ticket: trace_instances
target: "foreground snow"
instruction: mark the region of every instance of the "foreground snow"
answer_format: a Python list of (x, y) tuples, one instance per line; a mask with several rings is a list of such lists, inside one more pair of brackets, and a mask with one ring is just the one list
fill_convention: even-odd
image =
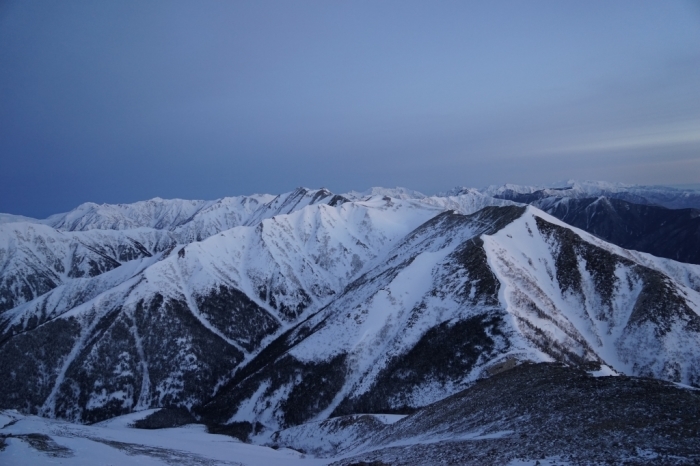
[(154, 411), (150, 410), (124, 416), (91, 426), (80, 425), (33, 416), (24, 416), (14, 411), (0, 412), (1, 435), (7, 436), (5, 449), (0, 451), (0, 464), (6, 466), (31, 464), (36, 465), (60, 464), (71, 465), (116, 465), (127, 464), (150, 465), (177, 464), (200, 465), (312, 465), (327, 464), (328, 460), (316, 459), (290, 449), (276, 449), (243, 443), (231, 437), (207, 433), (204, 426), (195, 424), (176, 428), (153, 430), (129, 428), (130, 423)]

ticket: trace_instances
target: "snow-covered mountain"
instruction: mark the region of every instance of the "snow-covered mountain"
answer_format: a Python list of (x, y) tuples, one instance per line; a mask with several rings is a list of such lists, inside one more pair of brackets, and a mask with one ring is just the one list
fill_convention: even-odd
[(62, 232), (38, 223), (17, 222), (0, 224), (0, 314), (21, 304), (37, 298), (63, 283), (78, 278), (96, 276), (133, 260), (151, 256), (174, 246), (175, 240), (169, 233), (150, 229), (137, 229), (125, 231), (103, 230), (94, 230), (87, 232)]
[[(248, 421), (279, 428), (332, 416), (371, 412), (407, 412), (446, 397), (480, 378), (521, 361), (558, 361), (573, 365), (602, 364), (624, 374), (648, 376), (697, 385), (700, 381), (700, 267), (653, 258), (648, 260), (574, 229), (533, 207), (489, 207), (469, 216), (447, 211), (426, 222), (389, 250), (386, 260), (348, 285), (343, 293), (316, 314), (275, 340), (237, 375), (201, 413), (219, 422)], [(682, 274), (669, 271), (680, 266)]]
[(700, 264), (700, 209), (687, 208), (670, 209), (659, 206), (644, 204), (636, 204), (619, 199), (602, 197), (590, 198), (548, 197), (533, 201), (531, 204), (569, 224), (585, 230), (600, 238), (625, 248), (651, 253), (656, 256), (668, 258), (687, 263)]
[(71, 212), (40, 221), (10, 221), (0, 225), (0, 363), (2, 407), (89, 423), (147, 408), (182, 405), (208, 423), (258, 426), (267, 432), (329, 417), (362, 413), (410, 412), (464, 389), (479, 380), (527, 361), (603, 366), (618, 373), (700, 385), (700, 267), (617, 247), (557, 219), (536, 208), (471, 189), (440, 196), (427, 196), (401, 189), (335, 195), (327, 190), (300, 189), (280, 196), (262, 195), (207, 201), (155, 200), (120, 206), (84, 205)]
[(370, 198), (376, 196), (384, 196), (397, 199), (421, 199), (429, 197), (417, 191), (401, 187), (389, 188), (377, 187), (373, 187), (361, 192), (355, 191), (351, 191), (343, 194), (342, 196), (351, 200), (358, 200)]
[[(602, 196), (626, 201), (637, 204), (657, 205), (673, 209), (684, 208), (700, 208), (700, 190), (680, 189), (663, 186), (645, 186), (595, 181), (587, 181), (569, 180), (564, 182), (555, 183), (550, 186), (525, 186), (509, 184), (498, 186), (490, 186), (479, 191), (485, 195), (527, 203), (547, 197), (590, 198), (597, 198)], [(458, 194), (469, 188), (456, 188), (449, 193)]]
[[(163, 403), (182, 403), (192, 406), (207, 398), (245, 358), (256, 351), (264, 338), (275, 334), (330, 300), (392, 244), (421, 223), (440, 212), (438, 208), (405, 201), (377, 198), (361, 203), (348, 203), (337, 206), (312, 205), (288, 215), (277, 216), (250, 227), (237, 227), (198, 243), (173, 248), (159, 260), (134, 263), (90, 278), (72, 280), (23, 305), (10, 309), (2, 317), (0, 367), (15, 375), (5, 387), (4, 399), (25, 402), (30, 410), (81, 420), (91, 420)], [(50, 353), (32, 354), (37, 339), (60, 334)], [(125, 234), (131, 232), (90, 230), (88, 234)], [(105, 379), (105, 371), (120, 373), (120, 377)], [(17, 365), (18, 354), (28, 353)]]
[[(311, 190), (304, 188), (298, 188), (294, 191), (280, 195), (258, 194), (247, 196), (228, 197), (212, 201), (172, 199), (156, 198), (131, 204), (105, 204), (85, 203), (66, 213), (53, 215), (44, 220), (35, 220), (62, 231), (111, 230), (127, 230), (141, 227), (172, 231), (184, 242), (198, 241), (214, 234), (237, 226), (258, 224), (261, 220), (277, 215), (290, 213), (311, 204), (326, 203), (333, 205), (347, 201), (341, 196), (336, 196), (325, 189)], [(11, 221), (13, 216), (9, 216), (5, 221)]]

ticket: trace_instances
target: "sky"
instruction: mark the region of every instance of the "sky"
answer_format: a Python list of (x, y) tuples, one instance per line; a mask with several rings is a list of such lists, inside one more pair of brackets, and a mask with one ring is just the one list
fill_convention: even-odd
[(379, 186), (403, 186), (430, 194), (459, 186), (479, 187), (502, 183), (545, 184), (571, 178), (645, 184), (688, 184), (700, 182), (700, 1), (421, 1), (128, 1), (0, 1), (0, 212), (40, 217), (68, 210), (83, 202), (132, 202), (154, 197), (204, 199), (261, 192), (282, 193), (303, 186), (341, 192)]

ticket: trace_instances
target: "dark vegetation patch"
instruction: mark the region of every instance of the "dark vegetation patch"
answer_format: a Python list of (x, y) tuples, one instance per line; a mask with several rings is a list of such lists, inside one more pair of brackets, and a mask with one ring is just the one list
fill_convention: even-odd
[[(147, 359), (151, 388), (150, 396), (154, 399), (152, 406), (179, 406), (187, 399), (206, 400), (211, 394), (211, 389), (219, 380), (232, 372), (243, 359), (242, 353), (205, 327), (191, 312), (184, 301), (165, 300), (158, 293), (151, 301), (138, 303), (134, 314), (138, 331), (141, 336), (144, 353)], [(168, 382), (176, 377), (176, 385), (170, 391)]]
[(206, 328), (190, 311), (185, 302), (168, 300), (157, 294), (150, 301), (137, 303), (134, 313), (124, 313), (120, 307), (104, 315), (97, 324), (67, 371), (57, 397), (56, 412), (58, 417), (92, 423), (131, 412), (141, 397), (144, 366), (148, 368), (149, 387), (144, 402), (149, 406), (174, 408), (202, 402), (211, 396), (211, 388), (221, 379), (231, 374), (243, 358), (243, 354)]
[(552, 338), (549, 334), (526, 319), (516, 317), (519, 326), (522, 330), (524, 335), (539, 349), (550, 356), (557, 361), (569, 364), (579, 367), (584, 367), (594, 361), (598, 360), (596, 353), (592, 351), (584, 339), (578, 335), (570, 335), (580, 346), (583, 350), (583, 354), (579, 354), (578, 349), (564, 345)]
[(486, 253), (483, 248), (483, 240), (478, 236), (467, 241), (458, 247), (451, 255), (454, 260), (451, 264), (454, 273), (458, 273), (460, 268), (465, 272), (467, 277), (463, 290), (460, 294), (463, 299), (472, 305), (482, 304), (492, 306), (499, 306), (499, 300), (498, 294), (500, 287), (500, 283), (489, 266)]
[(281, 425), (287, 427), (300, 424), (307, 421), (328, 406), (345, 382), (346, 370), (345, 364), (346, 354), (340, 354), (330, 360), (321, 362), (302, 362), (289, 355), (283, 356), (237, 384), (229, 386), (199, 412), (205, 422), (213, 424), (224, 424), (235, 412), (242, 402), (250, 398), (264, 382), (269, 385), (261, 397), (269, 397), (282, 387), (291, 387), (289, 395), (281, 401), (276, 410)]
[[(272, 364), (292, 347), (298, 344), (318, 329), (324, 324), (323, 320), (316, 325), (312, 324), (314, 316), (310, 316), (307, 320), (288, 330), (275, 339), (261, 350), (255, 357), (244, 366), (238, 368), (232, 378), (217, 392), (215, 396), (207, 401), (202, 407), (197, 410), (198, 414), (216, 424), (222, 424), (231, 417), (229, 413), (241, 400), (239, 386), (247, 379)], [(251, 396), (254, 391), (246, 395)]]
[(146, 417), (138, 420), (134, 422), (133, 427), (143, 429), (157, 429), (178, 427), (189, 424), (196, 423), (197, 421), (193, 415), (184, 407), (177, 407), (175, 408), (164, 408), (152, 413)]
[(80, 326), (74, 318), (68, 319), (56, 319), (29, 332), (19, 334), (5, 340), (0, 347), (0, 373), (2, 377), (0, 384), (0, 408), (16, 409), (24, 413), (38, 414), (38, 410), (53, 388), (57, 376), (57, 372), (64, 357), (69, 354), (80, 335)]
[[(131, 412), (140, 392), (141, 380), (140, 361), (135, 349), (135, 342), (129, 327), (134, 324), (121, 314), (121, 308), (116, 308), (104, 315), (95, 326), (90, 337), (67, 370), (56, 399), (56, 415), (60, 417), (92, 423)], [(113, 398), (101, 406), (90, 409), (88, 405), (91, 397), (104, 391), (105, 395), (117, 392), (125, 393), (123, 397)]]
[[(653, 324), (657, 337), (662, 337), (669, 332), (675, 323), (684, 322), (685, 330), (700, 333), (700, 317), (688, 306), (686, 299), (668, 277), (658, 271), (636, 264), (626, 259), (582, 240), (579, 236), (569, 229), (552, 224), (536, 216), (537, 228), (553, 243), (556, 249), (554, 253), (557, 269), (557, 277), (562, 292), (570, 290), (581, 294), (581, 276), (578, 266), (579, 258), (585, 261), (586, 269), (594, 280), (596, 292), (601, 296), (602, 301), (612, 313), (612, 297), (619, 281), (614, 272), (618, 264), (631, 268), (634, 275), (643, 282), (642, 290), (637, 298), (627, 325), (638, 326), (648, 323)], [(603, 315), (596, 316), (603, 321), (609, 316)]]
[(290, 321), (292, 321), (302, 314), (312, 303), (311, 297), (301, 288), (289, 290), (284, 283), (279, 284), (271, 283), (262, 284), (257, 287), (257, 293), (259, 298), (267, 303)]
[(240, 290), (220, 284), (219, 289), (213, 290), (209, 295), (196, 297), (198, 309), (210, 323), (227, 337), (237, 342), (248, 351), (256, 350), (263, 338), (275, 332), (279, 327), (278, 322), (264, 309), (259, 306)]
[(71, 262), (71, 268), (67, 275), (72, 278), (90, 277), (94, 277), (108, 271), (115, 269), (121, 265), (119, 261), (103, 253), (95, 248), (84, 246), (89, 250), (93, 252), (97, 257), (92, 257), (89, 255), (81, 255), (75, 254)]
[(413, 412), (417, 408), (410, 402), (410, 396), (414, 389), (422, 384), (433, 381), (441, 383), (454, 382), (459, 383), (470, 373), (480, 359), (487, 360), (504, 350), (502, 342), (506, 341), (501, 329), (504, 324), (501, 315), (483, 314), (465, 320), (445, 322), (428, 330), (421, 338), (416, 345), (405, 354), (394, 357), (378, 375), (371, 389), (359, 396), (345, 398), (333, 412), (331, 416), (340, 416), (357, 413), (390, 413), (405, 414)]
[[(593, 377), (581, 370), (557, 364), (537, 364), (525, 363), (512, 369), (481, 380), (468, 389), (424, 408), (413, 415), (387, 427), (372, 439), (368, 449), (377, 449), (333, 464), (349, 466), (358, 462), (382, 461), (394, 465), (435, 464), (484, 465), (501, 465), (517, 459), (533, 461), (553, 457), (572, 464), (698, 464), (700, 460), (700, 391), (683, 389), (659, 380), (628, 377)], [(485, 435), (499, 433), (498, 438), (458, 440), (460, 434), (479, 432)], [(438, 436), (435, 443), (425, 444), (410, 442), (411, 438), (424, 438), (432, 433)], [(385, 448), (393, 442), (413, 443), (409, 446)]]
[(8, 339), (15, 335), (31, 331), (53, 318), (58, 317), (52, 314), (54, 310), (49, 308), (48, 305), (49, 300), (43, 300), (36, 302), (35, 311), (31, 313), (28, 319), (18, 321), (12, 325), (10, 325), (10, 319), (9, 319), (2, 323), (2, 316), (0, 316), (0, 330), (2, 334), (0, 337), (0, 347)]
[[(33, 273), (25, 276), (21, 275), (11, 275), (3, 277), (0, 283), (0, 314), (17, 306), (22, 303), (27, 302), (53, 289), (58, 286), (59, 281), (58, 277), (44, 271), (38, 269)], [(14, 291), (19, 289), (19, 293)]]
[(238, 439), (243, 442), (249, 442), (251, 435), (259, 433), (263, 430), (263, 425), (258, 422), (254, 423), (246, 421), (240, 422), (232, 422), (228, 424), (207, 424), (207, 431), (212, 434), (227, 435)]
[(653, 323), (658, 337), (662, 337), (671, 330), (673, 324), (680, 321), (685, 323), (685, 330), (700, 333), (700, 317), (688, 305), (685, 298), (679, 294), (677, 289), (666, 276), (659, 272), (642, 266), (636, 266), (635, 271), (642, 277), (644, 284), (641, 292), (637, 299), (629, 320), (629, 324), (638, 326), (648, 322)]
[(539, 217), (535, 217), (536, 224), (539, 230), (555, 248), (554, 254), (557, 278), (562, 293), (569, 291), (582, 295), (582, 278), (579, 268), (579, 263), (581, 259), (585, 261), (586, 270), (590, 273), (595, 283), (596, 291), (601, 297), (603, 303), (609, 307), (613, 305), (611, 301), (618, 281), (615, 271), (618, 264), (629, 267), (634, 265), (631, 261), (584, 241), (573, 230), (547, 222)]
[[(278, 370), (282, 372), (281, 377), (273, 379), (273, 385), (277, 385), (286, 378), (286, 383), (290, 383), (293, 378), (302, 379), (297, 383), (295, 383), (289, 395), (279, 404), (284, 417), (284, 426), (298, 425), (307, 421), (330, 405), (338, 391), (342, 388), (346, 374), (345, 360), (347, 354), (341, 354), (328, 361), (314, 364), (310, 363), (301, 363), (288, 356), (279, 361)], [(274, 392), (270, 390), (265, 394)]]

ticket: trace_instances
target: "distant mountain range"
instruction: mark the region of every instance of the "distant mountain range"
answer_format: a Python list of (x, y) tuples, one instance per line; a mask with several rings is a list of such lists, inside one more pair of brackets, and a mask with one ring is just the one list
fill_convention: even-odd
[[(247, 438), (271, 439), (272, 433), (315, 422), (365, 413), (409, 414), (471, 387), (477, 382), (531, 363), (558, 363), (577, 370), (653, 378), (700, 388), (700, 193), (666, 188), (571, 182), (551, 189), (508, 185), (481, 190), (461, 188), (433, 197), (398, 187), (340, 194), (303, 188), (281, 195), (256, 195), (201, 201), (155, 199), (131, 204), (109, 205), (84, 204), (72, 211), (38, 220), (2, 215), (0, 231), (0, 407), (87, 423), (153, 407), (183, 407), (195, 418), (219, 429), (233, 428), (247, 432)], [(384, 446), (406, 434), (384, 433), (370, 440)]]

